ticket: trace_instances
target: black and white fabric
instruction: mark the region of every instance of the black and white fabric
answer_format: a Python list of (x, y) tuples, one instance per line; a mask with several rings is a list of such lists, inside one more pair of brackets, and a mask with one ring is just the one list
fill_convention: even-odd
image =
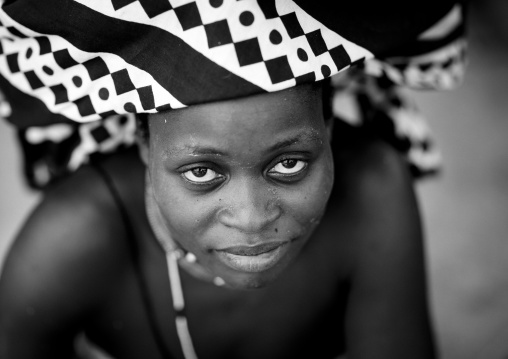
[(94, 155), (103, 154), (109, 154), (124, 148), (127, 148), (135, 144), (136, 120), (135, 114), (115, 115), (97, 121), (80, 124), (68, 123), (59, 123), (40, 127), (32, 126), (18, 131), (25, 164), (24, 169), (25, 177), (29, 185), (33, 188), (43, 188), (53, 181), (75, 171), (82, 165), (87, 163)]
[[(31, 184), (40, 186), (88, 161), (89, 156), (97, 152), (110, 152), (133, 143), (134, 115), (138, 113), (154, 113), (209, 102), (280, 90), (346, 73), (347, 84), (335, 79), (331, 80), (336, 98), (349, 96), (362, 106), (368, 104), (377, 111), (362, 111), (364, 119), (356, 124), (372, 123), (367, 114), (384, 112), (393, 125), (393, 138), (401, 137), (420, 148), (417, 152), (399, 145), (414, 168), (422, 168), (420, 172), (434, 171), (438, 162), (436, 153), (430, 151), (428, 130), (422, 132), (421, 117), (395, 87), (400, 86), (422, 89), (450, 89), (460, 83), (465, 68), (464, 7), (461, 1), (451, 0), (413, 2), (361, 0), (350, 2), (321, 2), (306, 0), (48, 0), (0, 0), (0, 85), (11, 105), (12, 113), (7, 119), (20, 129), (20, 137), (26, 154), (28, 173), (36, 162), (43, 169), (31, 170)], [(376, 100), (382, 92), (387, 100), (383, 102)], [(401, 104), (398, 108), (388, 106), (389, 102)]]
[[(38, 14), (37, 19), (31, 19), (26, 8), (17, 16), (18, 1), (0, 10), (2, 50), (6, 66), (0, 69), (2, 75), (24, 92), (40, 98), (52, 112), (59, 113), (75, 121), (88, 122), (104, 118), (112, 114), (154, 112), (215, 100), (292, 87), (299, 83), (321, 80), (350, 66), (352, 62), (374, 57), (369, 51), (343, 38), (314, 19), (292, 1), (283, 1), (279, 12), (275, 2), (235, 1), (226, 2), (202, 1), (166, 1), (77, 0), (64, 2), (70, 13), (79, 12), (77, 23), (67, 24), (84, 31), (67, 35), (68, 27), (46, 26), (48, 12), (62, 1), (48, 1), (43, 6), (29, 1), (20, 1), (31, 7), (30, 14)], [(105, 32), (90, 31), (92, 23)], [(222, 80), (225, 75), (233, 78), (226, 81)], [(48, 36), (49, 31), (57, 33)]]

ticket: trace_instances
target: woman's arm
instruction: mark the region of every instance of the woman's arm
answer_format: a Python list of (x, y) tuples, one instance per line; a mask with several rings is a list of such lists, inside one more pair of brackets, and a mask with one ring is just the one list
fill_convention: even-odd
[(369, 151), (369, 160), (365, 163), (366, 173), (357, 187), (360, 208), (365, 217), (366, 227), (359, 243), (355, 244), (354, 261), (351, 282), (351, 290), (346, 323), (348, 359), (399, 359), (435, 358), (434, 347), (428, 312), (422, 233), (419, 214), (413, 190), (413, 184), (407, 170), (407, 166), (396, 153), (382, 144), (375, 144)]
[(121, 255), (111, 255), (114, 251), (112, 238), (117, 238), (122, 235), (124, 230), (116, 214), (108, 210), (108, 205), (104, 200), (110, 198), (96, 174), (91, 169), (83, 169), (48, 192), (42, 202), (31, 215), (16, 240), (6, 260), (0, 283), (0, 357), (9, 359), (70, 358), (73, 350), (73, 341), (76, 333), (82, 330), (87, 318), (99, 304), (114, 279), (120, 275)]

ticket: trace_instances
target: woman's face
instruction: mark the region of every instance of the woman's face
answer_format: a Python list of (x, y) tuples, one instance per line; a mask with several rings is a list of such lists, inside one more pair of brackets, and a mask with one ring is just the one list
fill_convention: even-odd
[(254, 288), (264, 286), (274, 280), (298, 254), (311, 235), (323, 214), (333, 183), (333, 164), (328, 133), (322, 113), (321, 90), (309, 85), (280, 92), (196, 106), (181, 110), (151, 115), (149, 119), (149, 140), (142, 152), (148, 167), (154, 195), (168, 231), (179, 245), (196, 256), (198, 261), (214, 275), (223, 278), (229, 286), (240, 288)]

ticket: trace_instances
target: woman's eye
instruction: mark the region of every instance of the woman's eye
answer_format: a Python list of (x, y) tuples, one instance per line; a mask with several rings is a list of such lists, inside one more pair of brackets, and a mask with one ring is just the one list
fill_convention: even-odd
[(207, 167), (197, 167), (190, 170), (183, 172), (182, 174), (188, 181), (199, 183), (203, 183), (210, 182), (223, 176)]
[(305, 161), (293, 159), (286, 159), (281, 161), (277, 164), (271, 169), (270, 169), (269, 173), (273, 173), (287, 175), (295, 174), (299, 172), (305, 168), (307, 164)]

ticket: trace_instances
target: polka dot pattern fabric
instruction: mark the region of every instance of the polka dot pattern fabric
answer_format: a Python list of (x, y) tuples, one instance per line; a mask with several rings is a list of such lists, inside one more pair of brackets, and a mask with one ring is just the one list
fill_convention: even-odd
[[(263, 2), (249, 1), (172, 1), (162, 0), (154, 1), (138, 0), (130, 1), (76, 0), (86, 6), (114, 18), (155, 26), (182, 39), (197, 51), (230, 71), (268, 91), (274, 91), (291, 87), (304, 80), (321, 80), (348, 67), (354, 62), (373, 57), (369, 51), (348, 41), (332, 31), (310, 16), (295, 3), (291, 1), (267, 1)], [(305, 51), (307, 60), (302, 61), (296, 53)], [(321, 69), (324, 65), (331, 70), (325, 77)]]
[[(196, 74), (196, 69), (205, 68), (199, 61), (220, 66), (225, 72), (223, 77), (230, 73), (251, 86), (246, 93), (282, 90), (304, 82), (319, 81), (349, 67), (352, 63), (373, 57), (369, 51), (348, 41), (324, 26), (291, 1), (258, 2), (248, 1), (86, 0), (71, 2), (76, 9), (99, 19), (118, 20), (126, 27), (142, 25), (148, 33), (155, 28), (174, 43), (173, 50), (183, 44), (190, 47), (185, 55), (165, 50), (169, 54), (159, 52), (159, 56), (168, 56), (169, 61), (177, 62), (180, 55), (195, 66), (183, 71), (173, 71), (166, 76), (175, 83), (187, 80), (192, 83), (192, 76), (206, 77), (209, 73)], [(116, 114), (146, 112), (150, 113), (183, 107), (204, 100), (188, 98), (186, 91), (154, 79), (154, 72), (136, 64), (121, 52), (88, 51), (76, 41), (65, 36), (47, 35), (24, 26), (0, 9), (2, 55), (6, 60), (0, 68), (2, 75), (24, 92), (41, 99), (52, 112), (58, 113), (78, 122), (90, 122)], [(219, 92), (227, 90), (228, 84), (223, 84), (221, 90), (202, 95), (207, 101), (240, 95), (243, 87), (234, 82), (226, 95)], [(161, 67), (164, 62), (162, 57), (156, 70), (164, 71)], [(139, 40), (154, 43), (156, 37)], [(176, 76), (182, 72), (182, 79)], [(117, 46), (112, 40), (111, 47)]]
[[(364, 21), (362, 10), (368, 7), (393, 9), (394, 1), (358, 0), (352, 8), (342, 4), (324, 8), (321, 2), (301, 0), (75, 0), (66, 1), (66, 13), (62, 14), (60, 1), (25, 0), (5, 3), (0, 1), (0, 73), (6, 81), (0, 81), (12, 108), (8, 120), (20, 129), (28, 177), (34, 187), (41, 187), (62, 175), (74, 171), (96, 153), (110, 153), (134, 143), (135, 114), (165, 111), (203, 103), (275, 91), (330, 78), (333, 85), (333, 112), (336, 118), (377, 133), (406, 157), (416, 177), (439, 169), (440, 158), (423, 118), (409, 99), (402, 95), (397, 86), (421, 89), (450, 89), (459, 84), (464, 74), (467, 44), (464, 38), (463, 1), (444, 0), (435, 6), (421, 0), (405, 8), (400, 25), (392, 22), (398, 18), (386, 11), (373, 19), (378, 31), (373, 31), (373, 23)], [(346, 108), (357, 108), (356, 116), (349, 117), (343, 113)], [(411, 15), (413, 5), (428, 12)], [(36, 115), (25, 109), (34, 104)], [(17, 102), (17, 97), (31, 98), (26, 102)], [(66, 22), (69, 14), (73, 14), (72, 23)]]
[[(89, 122), (124, 113), (154, 113), (201, 103), (281, 90), (305, 83), (323, 80), (355, 65), (366, 63), (366, 68), (380, 76), (386, 73), (395, 83), (421, 87), (451, 87), (461, 75), (463, 60), (450, 50), (441, 52), (441, 64), (436, 65), (434, 54), (426, 61), (425, 56), (460, 36), (460, 4), (453, 7), (445, 18), (451, 25), (441, 21), (415, 41), (416, 53), (410, 55), (411, 63), (404, 62), (406, 57), (380, 60), (367, 48), (349, 40), (330, 28), (310, 15), (318, 5), (300, 1), (312, 11), (308, 12), (292, 0), (241, 1), (233, 0), (81, 0), (66, 1), (66, 11), (73, 14), (73, 23), (67, 23), (57, 0), (46, 0), (44, 8), (35, 0), (25, 0), (22, 5), (12, 1), (0, 9), (0, 54), (5, 60), (0, 62), (0, 73), (21, 91), (41, 100), (50, 111), (77, 122)], [(358, 34), (342, 29), (356, 39), (361, 39), (361, 31), (369, 30), (358, 21)], [(346, 7), (341, 14), (343, 22), (347, 17)]]
[(6, 60), (0, 62), (0, 73), (23, 92), (33, 95), (42, 100), (51, 112), (58, 113), (78, 122), (88, 122), (105, 118), (112, 115), (147, 111), (154, 112), (161, 109), (182, 107), (183, 105), (161, 86), (146, 72), (129, 64), (121, 58), (113, 54), (98, 54), (81, 51), (63, 38), (56, 36), (45, 36), (26, 29), (22, 29), (4, 14), (0, 29), (0, 57)]

